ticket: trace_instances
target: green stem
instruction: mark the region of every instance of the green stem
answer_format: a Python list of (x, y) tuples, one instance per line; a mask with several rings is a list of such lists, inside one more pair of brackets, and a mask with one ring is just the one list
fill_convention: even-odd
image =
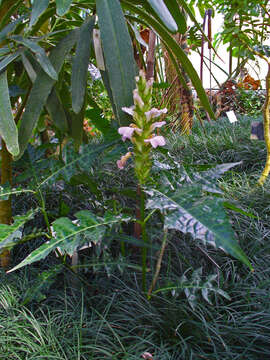
[(145, 195), (143, 191), (141, 189), (140, 194), (140, 216), (141, 232), (142, 238), (144, 245), (142, 249), (142, 289), (145, 293), (146, 291), (146, 272), (147, 268), (146, 264), (147, 260), (147, 252), (148, 238), (146, 230), (145, 213)]

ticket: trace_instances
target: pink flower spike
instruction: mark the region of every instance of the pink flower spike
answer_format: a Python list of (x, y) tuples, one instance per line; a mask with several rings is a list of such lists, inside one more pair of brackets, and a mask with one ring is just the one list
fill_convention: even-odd
[(162, 114), (166, 114), (168, 109), (164, 108), (160, 110), (156, 108), (153, 108), (149, 111), (145, 112), (146, 117), (147, 121), (149, 121), (154, 118), (158, 117)]
[(155, 128), (159, 128), (166, 124), (166, 122), (164, 121), (160, 121), (162, 122), (156, 122), (151, 125), (151, 130), (154, 130)]
[(163, 146), (167, 143), (166, 142), (163, 136), (155, 136), (149, 139), (144, 140), (145, 143), (150, 143), (153, 148), (155, 148), (159, 146)]
[(132, 106), (130, 107), (122, 107), (122, 110), (128, 114), (132, 116), (134, 115), (134, 108), (136, 107)]
[(146, 360), (154, 360), (153, 355), (152, 354), (148, 352), (144, 352), (142, 355), (142, 358)]
[(121, 136), (122, 134), (122, 140), (125, 141), (127, 139), (131, 139), (132, 136), (136, 128), (130, 127), (120, 127), (118, 130), (118, 132)]

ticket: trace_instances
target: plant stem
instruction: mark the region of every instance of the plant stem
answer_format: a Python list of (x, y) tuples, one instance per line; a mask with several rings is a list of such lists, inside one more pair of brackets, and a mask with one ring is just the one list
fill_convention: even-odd
[(264, 136), (266, 145), (267, 153), (267, 157), (265, 167), (258, 182), (259, 185), (263, 185), (270, 171), (270, 62), (268, 62), (268, 72), (266, 78), (266, 98), (263, 110), (264, 122)]
[(155, 273), (150, 287), (148, 291), (147, 295), (148, 301), (151, 297), (151, 295), (154, 288), (158, 279), (159, 273), (160, 273), (161, 265), (163, 257), (167, 243), (167, 234), (168, 232), (167, 227), (164, 231), (164, 234), (161, 247), (159, 256), (157, 261)]
[(144, 192), (140, 189), (140, 218), (141, 230), (142, 238), (144, 245), (142, 249), (142, 288), (143, 292), (146, 292), (146, 269), (147, 269), (146, 265), (147, 257), (147, 253), (148, 237), (146, 231), (145, 212), (145, 196)]

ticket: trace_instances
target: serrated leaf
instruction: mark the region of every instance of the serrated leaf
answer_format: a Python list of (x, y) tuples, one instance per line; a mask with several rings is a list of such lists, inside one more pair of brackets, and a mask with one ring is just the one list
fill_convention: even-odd
[(92, 36), (93, 31), (95, 23), (95, 16), (86, 19), (80, 29), (74, 60), (72, 66), (71, 86), (72, 98), (72, 108), (76, 114), (80, 112), (84, 103), (85, 92), (87, 83), (88, 72), (88, 68), (90, 55)]
[(52, 173), (40, 182), (39, 186), (42, 186), (46, 184), (53, 184), (57, 179), (61, 178), (68, 182), (70, 181), (71, 177), (80, 172), (88, 172), (93, 164), (97, 159), (101, 162), (102, 157), (109, 153), (115, 149), (115, 146), (119, 150), (114, 154), (114, 158), (119, 157), (120, 153), (123, 152), (122, 144), (118, 146), (118, 142), (111, 142), (98, 145), (96, 144), (89, 144), (82, 146), (79, 153), (74, 150), (72, 146), (67, 146), (64, 150), (63, 155), (65, 159), (65, 163), (63, 166), (59, 166), (59, 163), (52, 163), (49, 170)]
[(28, 304), (30, 302), (34, 300), (38, 302), (39, 302), (43, 301), (46, 297), (45, 293), (50, 289), (51, 285), (55, 282), (56, 278), (56, 277), (63, 269), (63, 264), (59, 264), (48, 270), (44, 271), (38, 275), (35, 281), (34, 285), (29, 287), (23, 297), (22, 304), (24, 306)]
[(177, 32), (178, 28), (178, 27), (173, 17), (169, 11), (166, 5), (163, 0), (148, 0), (149, 3), (159, 17), (167, 28), (171, 31), (173, 32)]
[(20, 230), (23, 225), (28, 221), (33, 218), (34, 213), (31, 209), (27, 214), (20, 216), (16, 216), (13, 218), (14, 222), (10, 225), (2, 224), (0, 224), (0, 249), (10, 249), (16, 245), (17, 239), (20, 239), (22, 234), (21, 230)]
[(17, 127), (13, 118), (12, 110), (9, 95), (8, 85), (7, 78), (7, 72), (5, 71), (0, 74), (0, 135), (4, 140), (6, 144), (8, 151), (14, 156), (19, 155), (18, 132)]
[(73, 0), (55, 0), (56, 2), (56, 9), (57, 15), (62, 16), (67, 12), (68, 12), (69, 9), (71, 5), (72, 1)]
[[(37, 123), (40, 116), (42, 110), (53, 87), (55, 80), (50, 77), (42, 70), (37, 73), (37, 77), (35, 82), (33, 85), (29, 98), (20, 122), (19, 135), (20, 154), (15, 158), (17, 160), (21, 157), (25, 150), (27, 146), (28, 142)], [(59, 73), (60, 70), (64, 62), (67, 53), (71, 50), (75, 43), (77, 39), (78, 32), (75, 29), (66, 36), (66, 37), (62, 39), (52, 51), (49, 58), (56, 72)]]
[[(31, 253), (19, 264), (9, 271), (10, 272), (14, 271), (22, 267), (45, 258), (49, 253), (59, 247), (63, 251), (68, 251), (71, 255), (77, 247), (82, 244), (82, 237), (86, 234), (89, 236), (83, 237), (83, 241), (86, 241), (94, 236), (103, 236), (102, 234), (104, 227), (111, 226), (114, 224), (129, 220), (131, 218), (129, 217), (121, 215), (105, 214), (104, 218), (97, 217), (89, 211), (82, 211), (74, 215), (79, 219), (79, 224), (74, 224), (69, 218), (62, 218), (58, 219), (53, 223), (53, 227), (56, 237), (45, 243)], [(100, 228), (102, 232), (98, 232)]]
[(150, 198), (147, 203), (147, 208), (158, 209), (164, 214), (165, 218), (164, 226), (169, 229), (174, 229), (189, 234), (195, 239), (200, 239), (202, 242), (224, 250), (228, 253), (244, 263), (252, 269), (252, 267), (247, 257), (240, 247), (238, 243), (228, 218), (223, 207), (222, 200), (220, 199), (202, 195), (200, 186), (192, 185), (191, 186), (185, 185), (175, 191), (167, 192), (153, 189), (146, 191)]
[(32, 10), (31, 13), (29, 27), (31, 28), (36, 22), (42, 13), (46, 11), (48, 7), (49, 3), (49, 0), (35, 0), (33, 4)]
[(103, 50), (104, 54), (106, 68), (109, 81), (105, 85), (106, 87), (110, 87), (109, 93), (111, 92), (115, 115), (120, 125), (129, 124), (131, 119), (122, 111), (122, 107), (133, 105), (133, 98), (132, 94), (135, 87), (136, 65), (133, 55), (133, 50), (131, 40), (128, 29), (119, 0), (97, 0), (96, 3)]
[(21, 44), (30, 49), (35, 55), (38, 62), (41, 66), (42, 68), (52, 79), (57, 80), (58, 76), (54, 68), (46, 54), (44, 49), (37, 44), (37, 42), (31, 40), (23, 37), (19, 35), (15, 35), (10, 38), (13, 40), (20, 44)]

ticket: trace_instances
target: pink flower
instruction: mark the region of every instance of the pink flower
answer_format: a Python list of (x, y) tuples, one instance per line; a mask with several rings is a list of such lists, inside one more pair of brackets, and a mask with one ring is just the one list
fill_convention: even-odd
[(122, 107), (122, 110), (128, 114), (132, 116), (134, 115), (134, 110), (135, 106), (130, 106), (132, 107)]
[(144, 352), (142, 355), (142, 358), (146, 360), (153, 360), (154, 359), (152, 354), (148, 352)]
[(133, 94), (134, 104), (139, 106), (139, 108), (143, 108), (144, 104), (144, 103), (140, 96), (138, 92), (138, 89), (135, 89), (133, 92)]
[(151, 125), (151, 130), (154, 130), (155, 128), (159, 128), (166, 124), (166, 122), (164, 121), (160, 121), (162, 122), (156, 122)]
[(162, 114), (163, 114), (167, 113), (167, 110), (168, 109), (164, 108), (160, 110), (156, 108), (153, 108), (149, 111), (145, 112), (146, 117), (147, 121), (149, 121), (154, 118), (158, 117)]
[(130, 140), (132, 137), (135, 130), (137, 133), (141, 133), (143, 131), (135, 126), (132, 127), (130, 126), (128, 127), (120, 127), (118, 130), (118, 132), (121, 136), (122, 134), (122, 139), (124, 142), (127, 138), (128, 139)]
[(126, 164), (127, 160), (131, 157), (132, 153), (130, 152), (127, 153), (123, 156), (122, 156), (120, 160), (117, 160), (117, 165), (120, 170), (122, 170)]
[(150, 143), (153, 148), (155, 148), (159, 146), (163, 146), (167, 143), (166, 142), (163, 136), (154, 136), (154, 137), (144, 140), (145, 143)]

